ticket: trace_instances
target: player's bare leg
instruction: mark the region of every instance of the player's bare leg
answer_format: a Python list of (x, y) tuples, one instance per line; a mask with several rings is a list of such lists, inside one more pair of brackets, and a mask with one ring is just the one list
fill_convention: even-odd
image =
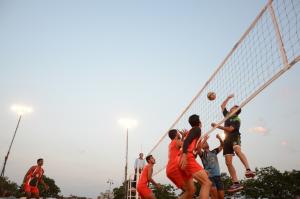
[(156, 199), (156, 198), (153, 193), (148, 197), (144, 197), (143, 199)]
[(26, 192), (26, 198), (29, 199), (31, 198), (31, 192)]
[(226, 156), (225, 154), (225, 159), (226, 165), (230, 174), (231, 178), (232, 178), (232, 182), (238, 182), (238, 180), (237, 176), (236, 171), (232, 163), (232, 161), (233, 155), (229, 154), (227, 154)]
[(205, 170), (200, 170), (202, 171), (199, 171), (193, 174), (193, 178), (197, 180), (201, 185), (201, 187), (199, 195), (199, 199), (207, 199), (209, 198), (209, 194), (212, 183), (209, 179), (207, 174)]
[(38, 193), (32, 193), (31, 197), (34, 198), (39, 199), (40, 198)]
[(224, 190), (218, 190), (218, 199), (224, 199)]
[(242, 151), (240, 146), (239, 145), (235, 145), (234, 147), (233, 145), (233, 148), (235, 152), (243, 164), (246, 170), (245, 176), (248, 178), (251, 177), (253, 178), (255, 176), (254, 172), (251, 171), (250, 168), (248, 161), (245, 155)]
[(195, 189), (194, 185), (193, 178), (192, 178), (188, 180), (185, 184), (183, 188), (185, 192), (181, 195), (180, 199), (192, 199), (195, 193)]
[(234, 151), (241, 161), (246, 169), (249, 169), (250, 168), (249, 165), (248, 161), (245, 155), (241, 150), (241, 147), (238, 145), (234, 145), (236, 146), (233, 146)]
[(218, 199), (218, 192), (216, 187), (211, 187), (210, 194), (211, 199)]

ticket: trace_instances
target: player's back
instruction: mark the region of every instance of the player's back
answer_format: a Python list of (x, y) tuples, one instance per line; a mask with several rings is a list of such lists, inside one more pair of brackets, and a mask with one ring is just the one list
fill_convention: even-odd
[(198, 138), (199, 140), (201, 136), (201, 131), (200, 127), (196, 126), (198, 127), (195, 127), (191, 128), (186, 137), (190, 136), (192, 133), (193, 138), (194, 138), (191, 143), (190, 143), (188, 147), (187, 152), (191, 152), (189, 153), (193, 154), (193, 151), (196, 149), (197, 145)]
[(178, 166), (178, 158), (180, 151), (180, 150), (177, 146), (176, 140), (172, 140), (170, 144), (169, 145), (169, 152), (168, 157), (167, 170), (171, 168), (171, 167)]

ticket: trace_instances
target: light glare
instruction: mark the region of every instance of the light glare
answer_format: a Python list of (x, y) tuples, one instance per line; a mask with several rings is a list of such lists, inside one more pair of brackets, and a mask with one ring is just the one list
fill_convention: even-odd
[(31, 107), (20, 105), (13, 105), (11, 108), (11, 110), (15, 112), (19, 115), (23, 115), (29, 113), (31, 113), (33, 111)]
[(137, 120), (129, 118), (120, 118), (122, 119), (118, 119), (120, 120), (118, 121), (121, 126), (125, 128), (132, 128), (136, 127), (138, 123)]
[(224, 132), (220, 132), (219, 135), (223, 141), (224, 141), (224, 140), (226, 136)]

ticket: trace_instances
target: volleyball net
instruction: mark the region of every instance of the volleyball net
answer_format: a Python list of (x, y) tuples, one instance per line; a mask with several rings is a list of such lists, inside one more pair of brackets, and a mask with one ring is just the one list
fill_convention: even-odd
[[(216, 129), (211, 127), (211, 123), (215, 122), (218, 124), (222, 124), (226, 118), (223, 117), (220, 106), (223, 100), (230, 94), (234, 93), (235, 97), (227, 104), (230, 107), (235, 104), (240, 105), (241, 109), (269, 85), (294, 65), (298, 63), (300, 59), (300, 0), (270, 0), (263, 8), (242, 36), (201, 89), (166, 132), (162, 136), (150, 151), (149, 153), (155, 157), (157, 162), (154, 173), (157, 174), (164, 171), (168, 158), (168, 145), (170, 141), (167, 134), (170, 129), (189, 129), (188, 117), (193, 114), (199, 114), (202, 124), (202, 130), (206, 135), (211, 133)], [(217, 98), (213, 101), (209, 101), (206, 94), (211, 91), (216, 92)]]

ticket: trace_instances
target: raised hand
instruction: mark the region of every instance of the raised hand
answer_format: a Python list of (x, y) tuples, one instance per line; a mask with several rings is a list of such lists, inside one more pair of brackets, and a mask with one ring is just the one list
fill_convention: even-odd
[(230, 99), (234, 97), (234, 94), (231, 94), (227, 97)]

